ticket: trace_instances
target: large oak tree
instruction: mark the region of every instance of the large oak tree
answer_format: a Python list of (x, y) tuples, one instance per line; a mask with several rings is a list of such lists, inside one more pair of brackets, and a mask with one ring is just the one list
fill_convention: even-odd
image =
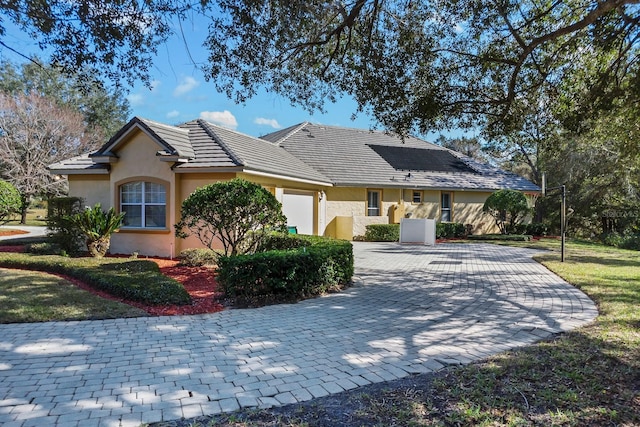
[[(312, 110), (325, 107), (325, 102), (349, 93), (357, 100), (360, 110), (368, 110), (387, 128), (403, 133), (413, 130), (424, 132), (455, 126), (484, 127), (497, 133), (516, 127), (520, 101), (535, 91), (563, 92), (567, 111), (584, 113), (594, 106), (604, 106), (622, 92), (634, 91), (638, 67), (637, 55), (640, 15), (636, 0), (343, 0), (204, 0), (195, 4), (184, 0), (80, 1), (0, 1), (5, 17), (52, 52), (51, 59), (70, 71), (98, 65), (104, 76), (118, 81), (149, 80), (149, 69), (157, 46), (172, 34), (172, 22), (179, 22), (198, 12), (210, 20), (210, 32), (205, 44), (211, 57), (203, 72), (217, 83), (218, 88), (242, 103), (263, 87), (275, 91)], [(577, 81), (584, 82), (581, 93), (569, 92), (564, 83)], [(0, 44), (11, 47), (0, 20)], [(584, 60), (593, 66), (586, 69)]]

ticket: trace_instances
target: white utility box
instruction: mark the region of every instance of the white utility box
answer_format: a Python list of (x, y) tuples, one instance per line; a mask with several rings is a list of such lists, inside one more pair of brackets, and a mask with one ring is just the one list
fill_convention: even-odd
[(436, 237), (436, 222), (434, 219), (412, 218), (402, 218), (400, 222), (400, 243), (409, 243), (429, 245), (435, 245)]

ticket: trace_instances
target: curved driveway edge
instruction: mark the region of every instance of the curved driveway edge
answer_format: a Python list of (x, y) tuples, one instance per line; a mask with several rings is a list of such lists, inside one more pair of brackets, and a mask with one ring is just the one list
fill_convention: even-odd
[(357, 285), (341, 293), (292, 304), (245, 310), (231, 310), (209, 315), (124, 319), (95, 321), (0, 325), (0, 424), (4, 426), (58, 425), (71, 426), (125, 426), (234, 411), (242, 407), (268, 407), (309, 400), (365, 385), (437, 370), (447, 365), (471, 362), (516, 347), (531, 344), (552, 334), (567, 331), (591, 322), (597, 315), (596, 307), (588, 297), (530, 258), (536, 251), (482, 244), (442, 244), (432, 247), (354, 242)]

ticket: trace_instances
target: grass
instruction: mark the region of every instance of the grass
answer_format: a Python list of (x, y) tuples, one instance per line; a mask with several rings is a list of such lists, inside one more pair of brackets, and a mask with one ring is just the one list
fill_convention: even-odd
[(278, 425), (297, 426), (449, 426), (640, 426), (640, 253), (607, 247), (584, 241), (568, 241), (565, 263), (560, 262), (560, 240), (545, 239), (536, 242), (509, 242), (504, 244), (550, 250), (536, 258), (544, 265), (582, 290), (597, 303), (601, 316), (592, 324), (515, 351), (506, 352), (471, 365), (448, 368), (433, 375), (421, 375), (379, 385), (369, 386), (314, 401), (271, 410), (247, 411), (195, 420), (186, 420), (184, 426), (232, 426), (237, 427)]
[(6, 253), (0, 252), (0, 267), (31, 270), (63, 274), (79, 279), (88, 285), (118, 297), (147, 304), (156, 305), (176, 304), (183, 305), (191, 302), (190, 296), (181, 283), (162, 274), (155, 262), (147, 260), (116, 258), (106, 258), (100, 259), (88, 257), (71, 258), (59, 255), (37, 255), (26, 253)]
[(40, 272), (0, 269), (0, 324), (11, 323), (42, 322), (57, 320), (84, 320), (147, 316), (146, 312), (131, 306), (113, 301), (104, 299), (78, 288), (67, 281), (56, 276)]
[(48, 224), (46, 223), (47, 209), (45, 208), (30, 208), (27, 212), (26, 224), (20, 224), (20, 214), (16, 215), (9, 221), (4, 225), (17, 226), (23, 225), (32, 226), (45, 226)]

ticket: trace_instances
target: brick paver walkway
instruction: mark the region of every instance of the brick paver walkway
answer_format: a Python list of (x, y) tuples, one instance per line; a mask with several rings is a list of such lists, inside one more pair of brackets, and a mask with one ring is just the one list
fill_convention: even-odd
[(372, 383), (396, 379), (414, 373), (429, 372), (450, 364), (465, 363), (519, 346), (526, 345), (554, 333), (569, 330), (592, 321), (598, 312), (590, 299), (531, 259), (533, 251), (489, 245), (444, 244), (434, 247), (355, 243), (357, 285), (341, 293), (293, 304), (246, 310), (231, 310), (209, 315), (126, 319), (95, 321), (0, 325), (0, 425), (6, 426), (126, 426), (237, 410), (241, 407), (266, 407), (304, 401)]

